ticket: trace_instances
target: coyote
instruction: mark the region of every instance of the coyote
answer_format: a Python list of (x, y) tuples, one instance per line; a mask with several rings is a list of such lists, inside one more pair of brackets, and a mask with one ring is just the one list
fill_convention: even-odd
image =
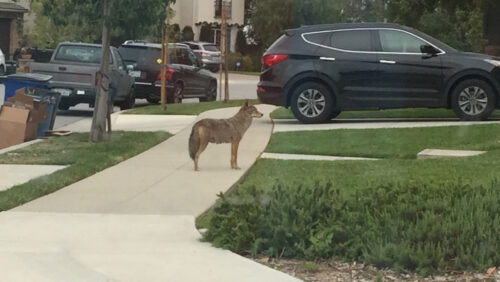
[(231, 143), (231, 157), (230, 161), (232, 169), (240, 169), (237, 165), (237, 154), (239, 144), (244, 134), (251, 124), (253, 117), (261, 117), (264, 115), (253, 106), (249, 104), (247, 99), (238, 112), (233, 117), (226, 119), (202, 119), (194, 124), (189, 140), (189, 153), (194, 162), (194, 169), (198, 171), (198, 160), (200, 155), (206, 148), (209, 143)]

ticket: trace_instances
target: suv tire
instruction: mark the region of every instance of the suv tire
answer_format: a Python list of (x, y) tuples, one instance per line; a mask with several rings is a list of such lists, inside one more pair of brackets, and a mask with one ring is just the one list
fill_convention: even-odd
[(214, 82), (210, 82), (209, 86), (206, 91), (205, 96), (206, 97), (200, 97), (199, 100), (200, 102), (215, 101), (217, 96), (217, 84)]
[(487, 82), (479, 79), (468, 79), (459, 83), (453, 90), (451, 100), (451, 106), (456, 115), (462, 120), (471, 121), (478, 121), (486, 119), (491, 114), (495, 107), (497, 98), (493, 89)]
[(6, 74), (7, 70), (6, 72), (6, 66), (4, 65), (0, 65), (0, 75), (2, 75)]
[(168, 90), (167, 93), (167, 100), (166, 102), (171, 104), (172, 103), (182, 103), (183, 89), (182, 84), (178, 83), (177, 83), (174, 88), (172, 92), (168, 93)]
[(307, 82), (300, 85), (293, 91), (291, 99), (291, 109), (295, 117), (300, 121), (304, 123), (321, 123), (329, 120), (335, 116), (334, 107), (334, 99), (326, 87), (319, 83), (313, 82)]

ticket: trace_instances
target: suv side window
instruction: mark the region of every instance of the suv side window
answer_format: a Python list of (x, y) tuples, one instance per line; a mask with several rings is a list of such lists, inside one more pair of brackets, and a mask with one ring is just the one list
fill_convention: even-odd
[(378, 30), (381, 46), (383, 52), (411, 53), (416, 53), (421, 54), (420, 46), (427, 44), (427, 43), (412, 35), (405, 32), (400, 31), (396, 30)]
[(330, 46), (338, 49), (350, 51), (374, 51), (372, 47), (371, 32), (370, 30), (346, 30), (344, 31), (335, 31), (331, 33), (330, 42)]
[(182, 48), (178, 48), (177, 51), (177, 63), (180, 64), (192, 66), (193, 64), (190, 59), (189, 54), (187, 51), (187, 49)]
[(306, 40), (316, 44), (323, 45), (329, 45), (328, 40), (329, 37), (331, 33), (329, 32), (318, 32), (320, 33), (316, 33), (304, 34), (304, 37)]

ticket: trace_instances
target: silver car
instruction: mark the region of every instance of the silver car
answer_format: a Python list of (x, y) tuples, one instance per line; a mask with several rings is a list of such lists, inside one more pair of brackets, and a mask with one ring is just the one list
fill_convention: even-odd
[(204, 42), (181, 42), (184, 44), (188, 45), (193, 51), (197, 56), (199, 56), (203, 64), (206, 65), (206, 68), (213, 72), (219, 72), (220, 56), (220, 51), (216, 44), (212, 43)]

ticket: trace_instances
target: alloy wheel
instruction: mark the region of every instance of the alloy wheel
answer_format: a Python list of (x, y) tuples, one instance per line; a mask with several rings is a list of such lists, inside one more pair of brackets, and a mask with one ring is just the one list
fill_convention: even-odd
[(458, 103), (461, 110), (465, 113), (469, 115), (477, 115), (482, 113), (485, 111), (488, 104), (488, 96), (484, 90), (477, 86), (473, 86), (463, 89), (460, 93), (458, 99)]
[(297, 107), (301, 114), (309, 118), (313, 118), (318, 116), (324, 112), (326, 103), (324, 94), (319, 91), (315, 89), (306, 89), (299, 94), (297, 101)]

